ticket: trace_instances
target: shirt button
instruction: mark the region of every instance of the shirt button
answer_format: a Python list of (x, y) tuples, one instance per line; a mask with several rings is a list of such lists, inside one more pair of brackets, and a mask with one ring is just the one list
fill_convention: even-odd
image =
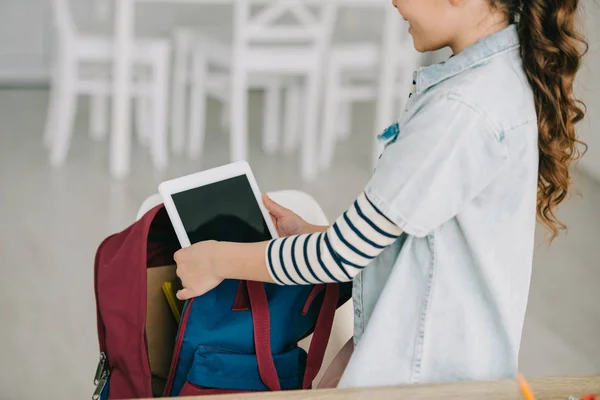
[(355, 312), (356, 317), (360, 318), (361, 316), (361, 311), (358, 309), (356, 309)]

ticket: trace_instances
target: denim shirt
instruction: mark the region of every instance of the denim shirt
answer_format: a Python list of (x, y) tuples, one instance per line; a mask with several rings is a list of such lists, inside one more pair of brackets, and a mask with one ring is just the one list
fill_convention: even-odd
[(471, 46), (445, 62), (415, 72), (415, 90), (401, 119), (383, 136), (388, 142), (366, 192), (375, 205), (405, 233), (366, 268), (354, 282), (355, 331), (355, 351), (341, 380), (340, 387), (359, 387), (447, 381), (501, 379), (515, 376), (531, 275), (535, 231), (538, 163), (538, 129), (533, 93), (523, 70), (516, 27), (512, 25)]

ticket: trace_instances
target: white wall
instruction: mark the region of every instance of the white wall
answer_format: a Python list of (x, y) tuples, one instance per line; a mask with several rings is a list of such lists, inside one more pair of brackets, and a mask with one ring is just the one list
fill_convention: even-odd
[[(23, 83), (47, 83), (49, 79), (49, 68), (52, 55), (54, 36), (51, 8), (52, 0), (0, 0), (0, 83), (18, 84)], [(224, 24), (227, 20), (227, 7), (200, 7), (189, 5), (180, 5), (176, 7), (166, 4), (148, 5), (144, 4), (136, 6), (136, 34), (144, 36), (168, 36), (175, 23), (206, 25)], [(82, 33), (112, 35), (113, 0), (68, 0), (77, 26)]]
[(581, 124), (579, 131), (582, 138), (589, 146), (588, 152), (580, 162), (580, 167), (585, 171), (595, 178), (600, 182), (600, 22), (600, 3), (596, 0), (585, 0), (582, 15), (585, 26), (585, 30), (590, 46), (589, 52), (584, 62), (582, 69), (579, 74), (577, 82), (577, 94), (586, 104), (588, 111), (586, 118)]
[(48, 53), (51, 28), (49, 17), (49, 0), (0, 0), (0, 81), (44, 81), (48, 74)]

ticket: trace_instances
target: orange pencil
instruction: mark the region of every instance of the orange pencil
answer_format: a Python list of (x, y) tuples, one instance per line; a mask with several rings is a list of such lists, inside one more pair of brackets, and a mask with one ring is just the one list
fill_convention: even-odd
[(523, 375), (519, 373), (517, 377), (517, 380), (519, 384), (520, 388), (521, 391), (525, 400), (535, 400), (535, 397), (529, 385)]

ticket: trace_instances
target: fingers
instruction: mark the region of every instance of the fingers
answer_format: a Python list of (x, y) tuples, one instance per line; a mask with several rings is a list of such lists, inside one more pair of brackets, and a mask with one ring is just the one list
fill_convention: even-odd
[(182, 251), (184, 250), (180, 250), (176, 252), (175, 251), (173, 258), (173, 259), (177, 265), (178, 264), (181, 260), (182, 256)]
[(174, 253), (173, 259), (177, 265), (186, 262), (184, 261), (193, 257), (194, 250), (193, 247), (187, 247), (179, 250)]
[(270, 218), (273, 223), (275, 226), (278, 232), (281, 234), (281, 232), (279, 232), (279, 230), (277, 222), (277, 218), (271, 213), (269, 213)]
[(181, 249), (175, 253), (173, 257), (176, 264), (176, 275), (181, 281), (184, 288), (176, 293), (176, 297), (180, 300), (188, 300), (193, 297), (194, 297), (189, 289), (185, 288), (186, 281), (184, 277), (184, 267), (183, 260), (185, 253), (185, 249)]
[(183, 248), (175, 252), (173, 258), (176, 264), (180, 264), (184, 263), (189, 260), (193, 260), (198, 248), (202, 248), (206, 244), (211, 242), (209, 240), (204, 242), (199, 242), (192, 245), (193, 246)]
[(194, 297), (198, 297), (192, 291), (186, 288), (183, 289), (178, 291), (176, 295), (176, 296), (178, 299), (183, 301), (188, 300)]
[(211, 268), (209, 255), (216, 242), (212, 241), (206, 241), (197, 243), (189, 247), (180, 250), (175, 253), (173, 257), (176, 264), (176, 274), (179, 278), (183, 287), (176, 295), (178, 299), (185, 301), (202, 295), (220, 284), (222, 280), (214, 274), (214, 270)]
[(292, 212), (290, 210), (273, 201), (267, 194), (263, 194), (262, 196), (263, 202), (268, 211), (276, 218), (280, 218)]

